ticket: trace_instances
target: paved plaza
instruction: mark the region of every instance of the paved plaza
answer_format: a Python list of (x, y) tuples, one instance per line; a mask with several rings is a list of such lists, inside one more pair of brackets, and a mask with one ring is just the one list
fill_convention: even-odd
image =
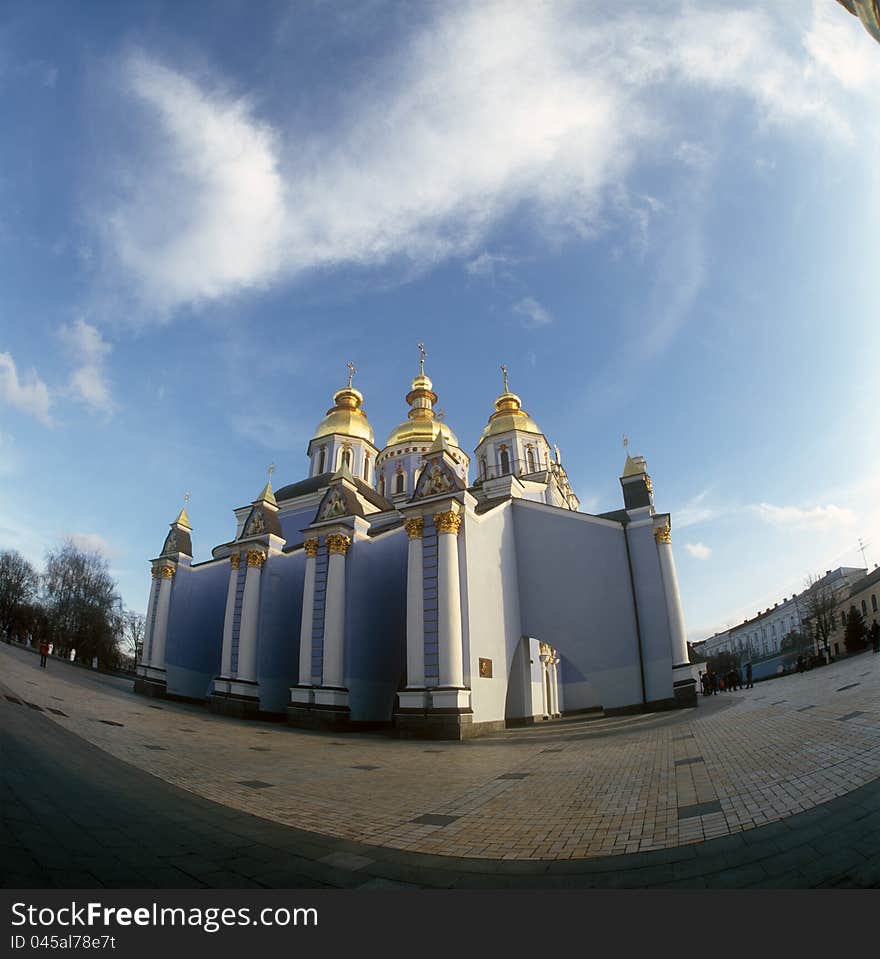
[[(820, 669), (700, 700), (696, 710), (626, 717), (573, 719), (463, 743), (430, 743), (370, 734), (309, 733), (270, 723), (238, 721), (209, 714), (203, 707), (137, 698), (128, 681), (96, 674), (53, 660), (44, 671), (30, 652), (0, 644), (0, 713), (3, 723), (4, 861), (19, 863), (17, 875), (4, 875), (5, 885), (383, 885), (472, 886), (477, 885), (788, 886), (880, 884), (880, 657), (870, 653)], [(87, 868), (91, 847), (67, 850), (70, 828), (107, 853), (109, 832), (113, 867)], [(79, 814), (87, 820), (67, 829), (58, 824)]]

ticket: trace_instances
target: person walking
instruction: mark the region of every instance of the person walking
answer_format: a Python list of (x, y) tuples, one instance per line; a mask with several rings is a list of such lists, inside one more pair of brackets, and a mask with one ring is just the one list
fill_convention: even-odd
[(40, 660), (40, 666), (45, 669), (47, 665), (47, 658), (49, 651), (49, 645), (47, 641), (43, 640), (40, 644), (39, 650), (41, 659)]
[(749, 689), (753, 688), (752, 673), (752, 663), (748, 662), (746, 665), (746, 688)]

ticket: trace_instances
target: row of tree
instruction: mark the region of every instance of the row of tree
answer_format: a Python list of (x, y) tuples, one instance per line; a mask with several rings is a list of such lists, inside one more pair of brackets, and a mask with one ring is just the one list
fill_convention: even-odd
[(115, 669), (133, 665), (139, 656), (144, 634), (144, 616), (124, 607), (105, 557), (96, 551), (83, 550), (69, 539), (47, 553), (44, 571), (40, 572), (16, 550), (0, 551), (0, 633), (7, 641), (32, 642), (35, 646), (44, 641), (53, 646), (53, 653), (67, 657), (74, 651), (76, 660), (91, 665), (96, 658), (101, 668)]

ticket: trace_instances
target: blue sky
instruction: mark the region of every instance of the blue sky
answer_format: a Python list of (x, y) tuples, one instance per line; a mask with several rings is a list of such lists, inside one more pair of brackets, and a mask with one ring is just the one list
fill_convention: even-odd
[(508, 363), (512, 387), (561, 453), (584, 510), (618, 509), (623, 433), (649, 463), (658, 510), (672, 512), (673, 538), (689, 634), (700, 639), (801, 587), (807, 574), (860, 563), (859, 536), (872, 566), (880, 557), (876, 431), (878, 142), (880, 47), (833, 1), (643, 3), (620, 10), (606, 3), (222, 3), (204, 4), (8, 3), (0, 21), (0, 546), (18, 548), (36, 562), (65, 535), (106, 552), (128, 606), (144, 609), (149, 565), (188, 489), (197, 561), (234, 533), (233, 509), (256, 496), (273, 461), (276, 486), (304, 476), (306, 445), (352, 360), (379, 443), (402, 418), (421, 339), (448, 424), (472, 451), (501, 387), (499, 363)]

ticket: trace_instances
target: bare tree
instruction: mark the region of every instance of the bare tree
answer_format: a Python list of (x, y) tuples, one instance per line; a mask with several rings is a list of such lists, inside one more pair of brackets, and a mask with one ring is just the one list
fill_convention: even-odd
[(30, 607), (38, 591), (40, 578), (36, 569), (16, 550), (7, 550), (0, 553), (0, 630), (10, 642), (13, 633), (24, 626), (30, 615)]
[(829, 638), (834, 628), (834, 615), (836, 604), (836, 598), (834, 592), (820, 577), (811, 575), (806, 582), (806, 592), (804, 596), (804, 607), (807, 620), (817, 641), (824, 645), (826, 660), (830, 662), (830, 655)]
[(61, 547), (47, 554), (44, 588), (54, 643), (63, 650), (76, 649), (77, 658), (89, 663), (96, 656), (102, 665), (112, 667), (117, 665), (119, 657), (117, 638), (121, 630), (122, 605), (108, 567), (107, 561), (100, 553), (83, 551), (68, 539)]
[(135, 665), (139, 662), (142, 651), (145, 633), (145, 615), (127, 609), (122, 616), (122, 636), (123, 650), (126, 655), (130, 655)]

